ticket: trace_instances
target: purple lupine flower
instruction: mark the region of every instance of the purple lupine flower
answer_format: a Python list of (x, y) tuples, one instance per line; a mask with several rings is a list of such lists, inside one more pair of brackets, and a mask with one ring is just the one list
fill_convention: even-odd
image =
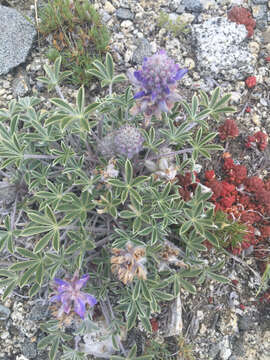
[(165, 50), (160, 50), (158, 53), (148, 58), (144, 58), (141, 70), (136, 71), (132, 74), (128, 74), (130, 81), (137, 87), (138, 91), (133, 98), (137, 100), (136, 104), (132, 110), (133, 114), (138, 114), (141, 110), (147, 118), (155, 115), (160, 118), (162, 112), (168, 112), (173, 106), (175, 102), (180, 100), (180, 97), (176, 90), (176, 81), (181, 79), (188, 71), (186, 68), (180, 69), (179, 65), (174, 63), (172, 59), (168, 57)]
[(61, 307), (60, 307), (58, 315), (60, 316), (64, 313), (69, 314), (73, 303), (74, 303), (74, 311), (83, 319), (85, 315), (86, 307), (86, 303), (92, 308), (97, 302), (95, 297), (91, 295), (81, 291), (80, 290), (87, 282), (89, 278), (89, 275), (84, 275), (80, 278), (79, 278), (77, 270), (74, 275), (70, 281), (62, 280), (58, 278), (54, 278), (55, 284), (55, 289), (56, 295), (52, 296), (50, 300), (52, 303), (57, 301), (62, 303)]

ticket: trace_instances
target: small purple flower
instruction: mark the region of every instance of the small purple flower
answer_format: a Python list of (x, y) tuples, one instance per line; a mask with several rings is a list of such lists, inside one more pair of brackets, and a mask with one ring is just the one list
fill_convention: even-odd
[(168, 57), (165, 50), (160, 50), (158, 53), (148, 58), (144, 58), (141, 70), (136, 71), (132, 74), (128, 74), (130, 80), (138, 89), (134, 97), (136, 100), (136, 106), (132, 109), (134, 115), (142, 111), (146, 117), (150, 117), (153, 115), (160, 117), (162, 111), (167, 112), (173, 107), (174, 103), (180, 99), (180, 97), (176, 90), (176, 81), (180, 80), (188, 71), (186, 68), (180, 69), (179, 65), (174, 63), (172, 59)]
[(52, 302), (61, 302), (62, 304), (59, 310), (59, 317), (64, 313), (69, 314), (73, 303), (74, 303), (74, 311), (83, 319), (85, 315), (86, 307), (86, 303), (92, 308), (98, 301), (91, 295), (79, 290), (84, 286), (85, 286), (89, 278), (89, 275), (84, 275), (80, 278), (79, 278), (77, 270), (74, 274), (73, 278), (68, 281), (57, 278), (54, 279), (55, 283), (55, 291), (56, 295), (52, 296), (50, 300)]

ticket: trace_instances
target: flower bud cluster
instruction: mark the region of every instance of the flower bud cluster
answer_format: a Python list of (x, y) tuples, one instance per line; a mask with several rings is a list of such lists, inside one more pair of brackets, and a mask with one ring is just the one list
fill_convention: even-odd
[(125, 125), (113, 132), (106, 135), (99, 146), (99, 150), (102, 154), (102, 155), (106, 157), (110, 157), (119, 155), (124, 156), (130, 159), (135, 155), (143, 149), (143, 145), (144, 139), (141, 133), (135, 126)]

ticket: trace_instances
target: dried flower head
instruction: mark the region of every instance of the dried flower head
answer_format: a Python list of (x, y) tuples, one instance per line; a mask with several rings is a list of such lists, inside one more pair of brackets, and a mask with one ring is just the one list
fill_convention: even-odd
[(136, 127), (126, 124), (119, 128), (119, 129), (112, 132), (106, 135), (98, 146), (98, 150), (101, 152), (103, 156), (108, 157), (120, 155), (125, 156), (130, 159), (135, 155), (141, 151), (143, 147), (144, 138), (141, 133)]
[(155, 162), (151, 160), (146, 160), (145, 163), (146, 168), (150, 171), (155, 173), (158, 177), (171, 181), (175, 179), (178, 169), (177, 164), (176, 166), (173, 162), (174, 157), (173, 153), (171, 149), (167, 147), (162, 147), (159, 151), (159, 157), (161, 154), (161, 157)]
[(180, 99), (179, 95), (176, 91), (176, 81), (181, 79), (188, 71), (188, 69), (180, 69), (179, 65), (174, 63), (172, 59), (168, 57), (165, 50), (160, 50), (158, 53), (148, 58), (144, 58), (141, 70), (136, 71), (132, 74), (127, 74), (132, 84), (137, 87), (138, 91), (134, 97), (137, 101), (136, 104), (132, 110), (134, 115), (140, 112), (143, 112), (146, 118), (151, 118), (152, 114), (159, 118), (160, 118), (162, 112), (168, 112), (173, 107), (174, 103)]
[(101, 180), (105, 182), (106, 182), (108, 178), (117, 178), (119, 173), (119, 172), (115, 167), (116, 163), (115, 159), (111, 158), (108, 163), (107, 167), (103, 170), (101, 172)]
[(58, 278), (54, 278), (55, 284), (55, 295), (51, 297), (50, 302), (61, 302), (62, 304), (58, 312), (58, 317), (61, 317), (63, 313), (69, 314), (71, 310), (72, 305), (74, 302), (74, 311), (83, 319), (85, 315), (86, 307), (86, 303), (92, 308), (98, 301), (91, 295), (87, 293), (81, 291), (81, 288), (85, 286), (89, 278), (89, 275), (83, 275), (80, 279), (76, 270), (73, 277), (69, 280), (62, 280)]
[(144, 264), (146, 261), (146, 252), (144, 247), (140, 246), (133, 247), (133, 245), (128, 242), (125, 247), (125, 249), (112, 248), (111, 267), (112, 272), (118, 276), (119, 280), (126, 284), (132, 282), (135, 276), (139, 278), (145, 280), (147, 276), (147, 272)]
[(159, 262), (160, 260), (159, 267), (159, 271), (161, 271), (170, 267), (170, 265), (175, 265), (173, 266), (186, 268), (189, 266), (182, 261), (177, 258), (180, 254), (180, 249), (174, 245), (174, 244), (169, 241), (166, 240), (163, 247), (161, 252), (159, 255)]

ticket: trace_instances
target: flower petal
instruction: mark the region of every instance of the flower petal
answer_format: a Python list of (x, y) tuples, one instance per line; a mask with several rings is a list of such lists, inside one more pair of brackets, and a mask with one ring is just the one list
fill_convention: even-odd
[(143, 80), (142, 73), (141, 71), (135, 71), (134, 74), (135, 78), (139, 81), (142, 81)]
[(158, 106), (160, 110), (164, 112), (168, 112), (169, 110), (167, 105), (165, 101), (163, 100), (159, 102)]
[(76, 300), (75, 298), (74, 305), (74, 310), (83, 320), (85, 313), (85, 304), (83, 300), (79, 297)]
[(174, 77), (174, 80), (180, 80), (188, 71), (188, 69), (186, 68), (182, 69), (179, 69)]
[(93, 296), (89, 294), (84, 293), (85, 297), (86, 297), (86, 301), (89, 305), (89, 306), (93, 307), (96, 303), (97, 305), (97, 299)]
[(166, 94), (170, 95), (168, 94), (170, 94), (170, 90), (168, 86), (167, 85), (164, 89)]
[(145, 96), (146, 95), (145, 91), (141, 91), (139, 92), (134, 95), (134, 99), (137, 99)]
[(57, 284), (61, 286), (65, 286), (69, 285), (69, 283), (63, 280), (58, 278), (54, 278), (54, 280), (56, 283)]
[(67, 301), (63, 303), (62, 302), (62, 307), (65, 313), (68, 314), (69, 314), (69, 313), (71, 309), (71, 301)]
[(75, 282), (75, 289), (78, 290), (82, 288), (82, 287), (86, 285), (87, 281), (88, 281), (90, 276), (87, 274), (86, 274), (81, 277), (83, 278), (81, 278)]
[(56, 302), (57, 300), (57, 302), (61, 301), (60, 295), (54, 295), (56, 296), (52, 296), (49, 300), (51, 302)]

